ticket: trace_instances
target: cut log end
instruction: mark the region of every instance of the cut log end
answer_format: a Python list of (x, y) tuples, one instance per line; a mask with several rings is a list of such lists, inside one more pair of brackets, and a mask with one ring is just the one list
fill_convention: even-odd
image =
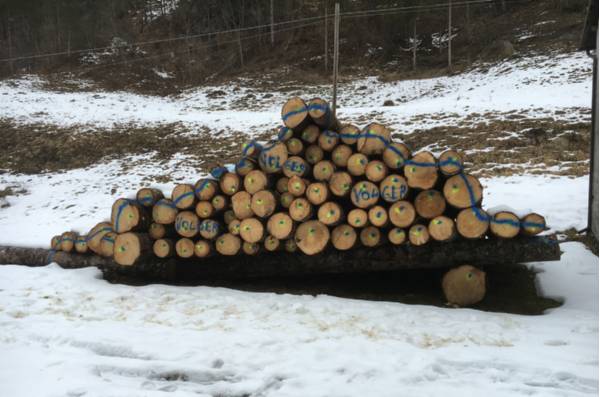
[(124, 233), (117, 236), (114, 243), (114, 259), (117, 264), (124, 266), (133, 266), (143, 254), (144, 252), (148, 253), (153, 246), (149, 237), (145, 234), (143, 234), (128, 232), (129, 233)]
[(330, 236), (330, 232), (326, 225), (318, 221), (312, 220), (314, 221), (308, 221), (300, 224), (295, 233), (295, 240), (298, 247), (304, 254), (313, 255), (323, 251), (329, 242)]

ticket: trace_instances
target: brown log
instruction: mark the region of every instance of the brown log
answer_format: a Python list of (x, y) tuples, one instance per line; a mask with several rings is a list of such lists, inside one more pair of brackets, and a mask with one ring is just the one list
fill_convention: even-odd
[(217, 221), (212, 219), (205, 219), (200, 223), (199, 228), (199, 233), (202, 238), (208, 240), (212, 240), (216, 238), (221, 232), (223, 228), (221, 224)]
[(331, 238), (332, 244), (336, 249), (341, 251), (348, 250), (354, 247), (358, 237), (356, 232), (354, 228), (347, 224), (341, 224), (333, 229), (331, 233)]
[(248, 218), (241, 221), (240, 228), (240, 236), (244, 241), (252, 243), (256, 243), (263, 240), (265, 236), (265, 228), (261, 220), (257, 218)]
[(343, 219), (343, 212), (342, 208), (337, 202), (330, 201), (321, 205), (318, 210), (317, 215), (318, 220), (322, 223), (328, 226), (332, 226), (340, 223)]
[(391, 140), (391, 135), (389, 130), (384, 125), (377, 123), (372, 123), (363, 129), (361, 136), (357, 142), (357, 151), (366, 155), (371, 155), (382, 154)]
[(61, 236), (61, 250), (65, 252), (71, 252), (74, 248), (75, 244), (76, 234), (73, 232), (64, 232)]
[(298, 156), (292, 156), (287, 159), (284, 165), (283, 169), (283, 173), (286, 177), (290, 178), (294, 176), (303, 177), (309, 175), (311, 168), (309, 164), (302, 158)]
[(223, 211), (227, 208), (229, 208), (229, 201), (228, 196), (218, 194), (213, 197), (211, 201), (212, 207), (213, 207), (215, 212), (219, 212)]
[(382, 158), (384, 162), (390, 169), (395, 170), (400, 170), (404, 166), (406, 161), (410, 159), (411, 155), (411, 151), (405, 144), (398, 142), (393, 142), (388, 145), (388, 147), (384, 150)]
[(253, 194), (261, 190), (266, 189), (269, 181), (267, 175), (263, 171), (259, 170), (253, 170), (248, 173), (244, 178), (244, 188), (248, 193)]
[(328, 103), (324, 100), (320, 98), (314, 98), (309, 101), (308, 105), (309, 111), (309, 115), (315, 124), (324, 129), (332, 130), (336, 130), (339, 128), (339, 124)]
[(313, 255), (323, 251), (329, 242), (330, 236), (330, 232), (326, 225), (316, 220), (300, 223), (296, 231), (294, 238), (299, 249), (306, 255)]
[(204, 219), (210, 218), (216, 213), (215, 209), (210, 201), (198, 201), (195, 207), (195, 212), (196, 214), (199, 218)]
[(457, 268), (452, 269), (445, 274), (442, 281), (442, 288), (448, 303), (463, 307), (472, 305), (478, 303), (485, 297), (486, 291), (486, 273), (469, 265), (464, 265)]
[(262, 190), (255, 193), (252, 197), (251, 204), (251, 208), (254, 214), (260, 218), (264, 218), (268, 217), (273, 214), (277, 206), (278, 200), (272, 192), (268, 190)]
[(331, 158), (334, 164), (338, 167), (346, 167), (348, 163), (348, 160), (353, 153), (352, 149), (349, 145), (342, 144), (335, 147), (331, 154)]
[(154, 255), (160, 258), (166, 258), (171, 257), (175, 255), (175, 246), (174, 242), (170, 239), (161, 239), (154, 241), (152, 248)]
[(294, 221), (301, 222), (305, 221), (311, 217), (313, 213), (313, 207), (307, 199), (303, 198), (295, 198), (291, 203), (289, 207), (289, 212), (290, 216)]
[(235, 219), (231, 221), (227, 226), (229, 233), (230, 233), (234, 235), (239, 235), (240, 232), (241, 222), (239, 219)]
[(378, 187), (373, 183), (369, 181), (359, 181), (353, 186), (351, 194), (351, 201), (356, 207), (365, 209), (370, 207), (376, 204), (379, 200), (380, 195)]
[(361, 153), (355, 153), (349, 157), (347, 164), (348, 173), (354, 176), (361, 176), (365, 174), (367, 163), (368, 165), (368, 160), (367, 156)]
[(161, 190), (154, 188), (141, 188), (136, 195), (136, 201), (144, 207), (150, 208), (159, 200), (165, 198)]
[(266, 251), (271, 252), (278, 251), (281, 247), (282, 249), (282, 244), (280, 240), (275, 237), (271, 235), (268, 235), (265, 239), (263, 245)]
[(387, 176), (388, 172), (387, 166), (383, 162), (379, 160), (371, 160), (367, 165), (365, 169), (365, 174), (368, 180), (375, 182), (380, 182)]
[(280, 205), (284, 208), (288, 209), (295, 198), (295, 196), (288, 192), (284, 193), (280, 196)]
[(383, 206), (377, 205), (370, 208), (368, 212), (368, 218), (370, 223), (374, 226), (379, 228), (386, 227), (389, 222), (389, 218), (387, 210)]
[(252, 171), (257, 169), (258, 167), (257, 160), (254, 159), (249, 157), (243, 157), (236, 163), (235, 168), (236, 173), (241, 176), (245, 176)]
[(522, 233), (529, 236), (533, 236), (538, 234), (546, 230), (546, 222), (544, 217), (536, 213), (530, 213), (521, 219), (522, 228), (521, 229)]
[(383, 237), (379, 228), (372, 226), (368, 226), (360, 230), (360, 240), (363, 245), (367, 247), (375, 247), (383, 243)]
[(482, 238), (488, 230), (489, 226), (489, 216), (485, 211), (478, 207), (470, 207), (460, 211), (456, 219), (456, 225), (458, 233), (465, 238), (472, 239)]
[(195, 242), (194, 249), (194, 255), (197, 257), (201, 258), (205, 258), (211, 256), (213, 253), (213, 247), (210, 241), (206, 240), (199, 240)]
[(508, 211), (500, 211), (493, 215), (492, 219), (490, 221), (490, 232), (495, 236), (501, 238), (514, 238), (519, 234), (520, 230), (520, 221), (517, 215), (512, 212)]
[(435, 186), (439, 178), (436, 159), (431, 152), (423, 151), (414, 155), (410, 164), (407, 164), (404, 168), (404, 174), (407, 180), (408, 186), (411, 188), (415, 188), (424, 190), (431, 189)]
[(146, 209), (135, 201), (121, 198), (115, 201), (112, 206), (111, 213), (111, 222), (116, 233), (121, 233), (132, 231), (147, 230), (151, 222), (150, 216)]
[(287, 146), (282, 142), (275, 142), (271, 143), (264, 147), (259, 157), (259, 165), (262, 170), (269, 174), (274, 173), (280, 172), (284, 164), (288, 159), (288, 155)]
[(242, 252), (247, 255), (257, 255), (260, 251), (261, 245), (257, 243), (252, 243), (245, 241), (242, 244)]
[(339, 171), (334, 173), (329, 180), (329, 189), (334, 196), (340, 197), (344, 197), (349, 195), (352, 189), (352, 182), (353, 184), (352, 176), (348, 173), (343, 171)]
[(284, 248), (286, 252), (292, 253), (297, 252), (298, 248), (296, 241), (295, 242), (294, 238), (289, 238), (291, 239), (287, 239), (284, 243)]
[(454, 221), (452, 219), (445, 216), (438, 216), (430, 220), (428, 227), (429, 234), (432, 239), (437, 241), (446, 242), (451, 240), (455, 238), (456, 234), (456, 229)]
[(294, 131), (291, 129), (287, 127), (280, 127), (277, 132), (277, 139), (282, 142), (286, 143), (286, 142), (294, 137)]
[[(477, 178), (471, 175), (458, 174), (449, 178), (445, 183), (443, 189), (443, 193), (448, 203), (455, 208), (462, 209), (474, 206), (479, 206), (481, 203), (483, 195), (483, 190), (482, 186)], [(472, 200), (471, 195), (473, 196), (474, 202), (470, 201)]]
[(316, 205), (320, 205), (327, 201), (329, 197), (329, 189), (325, 183), (321, 182), (315, 182), (307, 186), (305, 193), (306, 197), (311, 204)]
[(241, 190), (241, 183), (240, 176), (234, 173), (228, 172), (222, 175), (219, 181), (219, 185), (222, 192), (228, 196), (232, 196), (236, 193)]
[(115, 239), (117, 238), (118, 234), (114, 232), (108, 232), (101, 238), (100, 243), (99, 250), (98, 254), (104, 257), (108, 258), (112, 257), (114, 253), (114, 249)]
[(320, 130), (318, 126), (313, 124), (309, 124), (302, 132), (301, 135), (301, 139), (308, 144), (312, 144), (316, 143), (320, 134)]
[(395, 228), (390, 229), (388, 233), (388, 239), (392, 245), (398, 245), (403, 244), (406, 240), (406, 233), (404, 229), (397, 227), (393, 227)]
[(282, 119), (285, 126), (295, 131), (298, 131), (303, 129), (309, 124), (311, 120), (309, 116), (308, 106), (306, 104), (300, 97), (291, 97), (283, 106), (281, 112)]
[(231, 201), (232, 208), (236, 218), (240, 220), (246, 219), (252, 217), (254, 214), (251, 207), (252, 203), (252, 195), (245, 191), (240, 191), (232, 196)]
[(329, 130), (324, 130), (319, 136), (318, 140), (318, 144), (321, 149), (326, 152), (331, 152), (338, 144), (340, 140), (338, 134), (334, 132)]
[(424, 190), (417, 194), (414, 201), (414, 206), (417, 213), (420, 217), (427, 219), (431, 219), (443, 214), (446, 208), (446, 201), (440, 192), (436, 190)]
[(147, 255), (152, 252), (152, 242), (147, 234), (129, 232), (127, 233), (119, 234), (116, 238), (114, 244), (114, 261), (122, 266), (133, 266), (142, 256)]
[(307, 147), (305, 153), (305, 158), (308, 163), (313, 165), (317, 163), (323, 159), (324, 157), (324, 153), (322, 149), (317, 145), (314, 145), (314, 144)]
[(219, 184), (216, 180), (203, 178), (197, 181), (194, 186), (194, 191), (197, 199), (201, 201), (208, 201), (212, 199), (219, 191)]
[(164, 225), (156, 223), (152, 223), (148, 230), (148, 235), (152, 240), (156, 240), (164, 238), (174, 236), (174, 228), (169, 225)]
[(392, 174), (383, 179), (379, 185), (380, 194), (382, 199), (387, 202), (392, 203), (404, 199), (407, 195), (409, 190), (408, 185), (405, 178), (401, 176), (396, 174)]
[(430, 241), (430, 236), (426, 225), (416, 224), (409, 229), (409, 240), (412, 245), (419, 246), (426, 244)]
[(286, 142), (286, 146), (289, 154), (293, 156), (297, 156), (301, 154), (302, 153), (304, 149), (304, 145), (300, 139), (295, 137), (290, 139)]
[(195, 201), (195, 195), (194, 186), (187, 184), (179, 184), (174, 187), (172, 193), (171, 198), (175, 206), (179, 209), (186, 209), (190, 208), (194, 205)]
[(293, 176), (289, 179), (288, 184), (288, 192), (294, 196), (297, 197), (301, 196), (305, 193), (307, 185), (307, 183), (301, 178), (297, 176)]
[(455, 175), (463, 171), (464, 167), (462, 157), (457, 151), (453, 150), (446, 150), (440, 155), (438, 160), (440, 172), (444, 175), (449, 176)]
[(345, 124), (347, 125), (342, 126), (339, 132), (341, 140), (344, 144), (349, 145), (354, 145), (357, 141), (361, 132), (357, 126), (349, 124)]
[(174, 223), (178, 212), (178, 210), (171, 200), (166, 199), (162, 199), (157, 202), (154, 206), (152, 210), (152, 217), (155, 223), (166, 225)]
[(348, 212), (347, 220), (348, 224), (356, 228), (361, 228), (367, 226), (368, 222), (368, 215), (367, 211), (359, 208), (355, 208)]
[(185, 258), (190, 258), (194, 256), (195, 248), (195, 244), (191, 239), (187, 238), (182, 238), (176, 241), (175, 248), (178, 257)]
[(322, 160), (314, 165), (313, 170), (313, 177), (318, 181), (328, 181), (331, 177), (335, 171), (335, 165), (331, 161), (327, 160)]
[(175, 225), (175, 230), (180, 236), (184, 237), (191, 238), (197, 235), (199, 231), (200, 227), (200, 220), (194, 212), (190, 211), (183, 211), (177, 214)]
[(281, 194), (288, 192), (288, 187), (289, 177), (284, 177), (286, 176), (279, 178), (276, 183), (276, 191)]
[(224, 212), (223, 217), (224, 223), (227, 225), (232, 221), (237, 218), (233, 210), (228, 210)]
[(389, 208), (388, 213), (390, 221), (393, 225), (402, 228), (407, 228), (412, 225), (416, 217), (416, 211), (412, 203), (403, 200), (396, 202)]
[(230, 256), (238, 254), (241, 248), (242, 240), (237, 236), (233, 235), (229, 233), (225, 233), (217, 238), (215, 246), (217, 251), (222, 255)]
[(283, 212), (280, 212), (275, 214), (270, 217), (267, 223), (267, 230), (269, 234), (278, 239), (283, 240), (289, 238), (292, 234), (294, 230), (294, 223), (292, 219), (288, 214)]
[(75, 244), (75, 251), (80, 254), (84, 254), (88, 252), (87, 239), (87, 237), (83, 235), (80, 235), (76, 237)]
[(93, 227), (87, 234), (87, 240), (88, 248), (93, 252), (100, 255), (100, 249), (101, 241), (105, 234), (113, 231), (112, 224), (108, 222), (100, 222)]

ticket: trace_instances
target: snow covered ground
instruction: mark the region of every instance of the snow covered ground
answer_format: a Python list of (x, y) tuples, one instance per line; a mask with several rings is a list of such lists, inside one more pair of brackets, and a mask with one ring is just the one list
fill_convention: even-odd
[(0, 396), (9, 396), (211, 396), (482, 396), (577, 396), (598, 394), (598, 259), (579, 243), (562, 243), (564, 252), (561, 262), (534, 263), (544, 295), (564, 298), (566, 304), (541, 316), (524, 316), (393, 303), (360, 301), (323, 296), (299, 296), (241, 292), (222, 288), (153, 286), (138, 287), (107, 284), (96, 269), (64, 270), (52, 264), (43, 268), (0, 266)]

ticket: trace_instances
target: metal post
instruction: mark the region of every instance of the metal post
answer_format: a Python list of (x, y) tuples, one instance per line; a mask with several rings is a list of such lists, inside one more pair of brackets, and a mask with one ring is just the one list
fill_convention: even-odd
[(327, 74), (328, 70), (328, 7), (328, 2), (329, 1), (325, 0), (325, 9), (324, 30), (324, 61), (325, 71)]
[(271, 34), (271, 44), (274, 45), (275, 38), (274, 25), (274, 0), (271, 0), (270, 3), (270, 14)]
[(337, 83), (338, 79), (339, 57), (339, 35), (340, 13), (340, 7), (339, 2), (336, 2), (335, 7), (335, 12), (334, 35), (334, 54), (333, 77), (333, 107), (332, 109), (334, 117), (336, 115), (337, 101)]
[(451, 73), (452, 69), (452, 58), (451, 54), (452, 48), (451, 50), (452, 32), (452, 0), (449, 0), (448, 5), (448, 68)]

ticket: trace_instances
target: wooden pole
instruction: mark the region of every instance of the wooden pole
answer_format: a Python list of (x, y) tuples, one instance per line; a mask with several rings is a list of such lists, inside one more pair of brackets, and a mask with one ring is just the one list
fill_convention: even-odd
[(449, 72), (452, 72), (452, 54), (451, 56), (452, 50), (451, 42), (452, 40), (452, 0), (449, 0), (448, 5), (448, 66)]
[(340, 7), (339, 2), (336, 2), (335, 7), (335, 12), (334, 35), (334, 46), (333, 85), (333, 104), (332, 108), (334, 117), (336, 116), (337, 104), (337, 86), (338, 76), (339, 54), (339, 34), (340, 12)]
[(417, 19), (415, 16), (413, 27), (413, 44), (412, 53), (413, 51), (412, 67), (413, 71), (416, 71), (417, 55)]

